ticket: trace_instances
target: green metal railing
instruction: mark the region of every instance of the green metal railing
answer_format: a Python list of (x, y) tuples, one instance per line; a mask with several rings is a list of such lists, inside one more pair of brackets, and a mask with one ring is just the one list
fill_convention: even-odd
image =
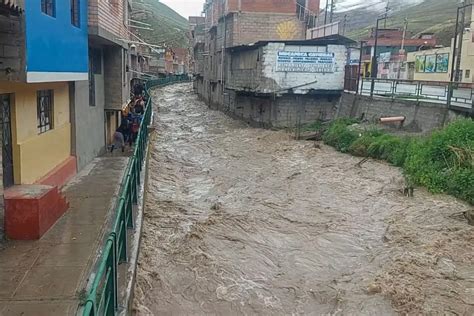
[(133, 209), (133, 205), (138, 203), (138, 192), (141, 182), (141, 172), (145, 161), (149, 137), (148, 125), (150, 125), (152, 116), (152, 104), (150, 96), (148, 92), (150, 88), (157, 86), (162, 86), (182, 82), (189, 81), (188, 75), (184, 76), (174, 76), (153, 80), (149, 80), (146, 84), (146, 88), (147, 102), (145, 111), (136, 141), (133, 156), (130, 158), (122, 184), (115, 210), (115, 219), (113, 223), (112, 230), (109, 234), (106, 241), (94, 275), (92, 284), (90, 289), (87, 293), (87, 298), (84, 304), (83, 316), (90, 316), (115, 315), (119, 306), (118, 297), (118, 265), (128, 261), (128, 229), (134, 229)]

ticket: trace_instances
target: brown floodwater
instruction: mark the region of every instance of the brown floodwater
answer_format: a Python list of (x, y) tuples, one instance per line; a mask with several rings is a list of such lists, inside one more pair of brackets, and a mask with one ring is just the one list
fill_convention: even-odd
[(191, 84), (181, 84), (154, 91), (156, 133), (152, 137), (144, 227), (135, 294), (134, 308), (137, 315), (384, 315), (400, 314), (419, 315), (474, 315), (474, 228), (465, 222), (461, 213), (470, 207), (451, 197), (431, 194), (421, 189), (416, 190), (414, 198), (407, 198), (400, 192), (403, 183), (400, 170), (381, 162), (369, 161), (357, 168), (358, 158), (339, 153), (324, 145), (316, 146), (313, 142), (295, 141), (285, 132), (252, 128), (219, 112), (210, 110), (193, 94)]

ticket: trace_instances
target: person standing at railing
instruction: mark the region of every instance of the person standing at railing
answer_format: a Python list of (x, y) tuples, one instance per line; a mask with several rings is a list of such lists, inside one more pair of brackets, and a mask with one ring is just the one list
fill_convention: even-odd
[(134, 90), (134, 94), (135, 98), (139, 98), (139, 97), (143, 96), (144, 87), (143, 84), (139, 83), (137, 83), (136, 85), (135, 83), (133, 90)]
[(144, 110), (145, 102), (142, 100), (140, 100), (135, 106), (134, 110), (135, 114), (142, 115), (144, 114)]
[(137, 115), (135, 114), (131, 117), (133, 117), (132, 122), (130, 128), (131, 128), (129, 144), (130, 144), (131, 147), (135, 142), (138, 136), (138, 134), (140, 126), (141, 115)]

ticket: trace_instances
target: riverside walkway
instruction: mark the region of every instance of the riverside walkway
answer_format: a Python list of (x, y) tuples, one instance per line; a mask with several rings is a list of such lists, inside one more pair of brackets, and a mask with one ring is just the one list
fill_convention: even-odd
[(84, 293), (92, 269), (103, 246), (104, 236), (108, 231), (113, 213), (112, 209), (115, 204), (128, 161), (128, 157), (105, 157), (96, 159), (82, 171), (62, 190), (71, 206), (62, 218), (38, 241), (7, 241), (0, 249), (0, 316), (18, 315), (26, 316), (59, 315), (75, 315)]

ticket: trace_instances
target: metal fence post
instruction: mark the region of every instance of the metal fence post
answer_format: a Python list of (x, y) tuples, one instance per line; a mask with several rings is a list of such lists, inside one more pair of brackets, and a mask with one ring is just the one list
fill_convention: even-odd
[(451, 108), (451, 104), (454, 90), (453, 82), (450, 82), (448, 85), (447, 102), (447, 106), (449, 110)]

